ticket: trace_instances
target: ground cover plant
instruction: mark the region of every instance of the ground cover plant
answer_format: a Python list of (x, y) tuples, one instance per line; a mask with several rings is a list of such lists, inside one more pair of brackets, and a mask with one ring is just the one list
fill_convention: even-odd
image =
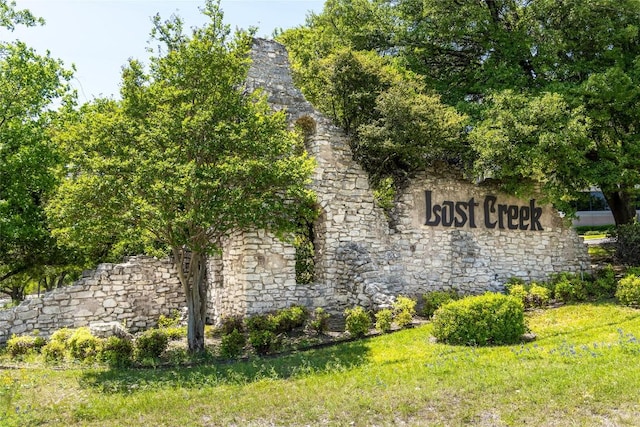
[[(45, 426), (116, 426), (128, 424), (169, 426), (266, 425), (388, 425), (405, 423), (409, 425), (633, 425), (640, 417), (640, 371), (636, 368), (640, 353), (640, 310), (606, 303), (563, 305), (557, 308), (526, 313), (528, 326), (538, 336), (535, 342), (493, 347), (472, 347), (445, 345), (434, 341), (430, 324), (376, 337), (274, 358), (255, 358), (235, 363), (210, 363), (197, 366), (160, 369), (118, 369), (71, 363), (65, 370), (53, 369), (41, 363), (20, 364), (0, 371), (0, 426)], [(9, 360), (4, 355), (0, 363), (8, 368)]]

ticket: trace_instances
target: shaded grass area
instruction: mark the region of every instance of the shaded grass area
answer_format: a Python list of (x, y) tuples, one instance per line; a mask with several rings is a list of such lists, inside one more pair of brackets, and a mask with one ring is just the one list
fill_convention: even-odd
[(59, 371), (48, 368), (19, 369), (0, 372), (0, 394), (11, 401), (0, 425), (199, 426), (238, 425), (442, 425), (506, 426), (511, 425), (636, 425), (640, 415), (640, 342), (640, 311), (609, 304), (583, 304), (530, 313), (529, 328), (539, 337), (535, 342), (512, 346), (473, 348), (433, 343), (430, 325), (360, 341), (274, 358), (187, 368), (135, 370), (111, 370), (98, 367), (81, 367)]

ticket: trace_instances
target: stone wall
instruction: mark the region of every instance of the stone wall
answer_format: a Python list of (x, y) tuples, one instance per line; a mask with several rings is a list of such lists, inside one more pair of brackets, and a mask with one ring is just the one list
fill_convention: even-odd
[[(465, 293), (479, 293), (489, 290), (501, 290), (508, 278), (517, 277), (527, 280), (543, 280), (553, 273), (567, 271), (580, 272), (590, 270), (587, 249), (583, 242), (552, 208), (531, 200), (520, 200), (498, 192), (489, 185), (475, 185), (445, 167), (432, 170), (413, 180), (397, 198), (393, 228), (382, 209), (376, 205), (366, 172), (354, 161), (347, 136), (311, 106), (293, 83), (285, 47), (272, 41), (257, 39), (252, 53), (253, 63), (248, 75), (248, 89), (263, 88), (273, 109), (285, 109), (291, 125), (301, 118), (315, 124), (315, 130), (306, 136), (305, 146), (317, 163), (310, 187), (316, 192), (320, 216), (313, 225), (315, 254), (315, 282), (310, 284), (297, 284), (295, 278), (295, 248), (264, 231), (252, 231), (231, 236), (224, 243), (221, 253), (210, 258), (208, 271), (209, 291), (209, 322), (216, 322), (226, 316), (260, 313), (299, 304), (312, 308), (323, 307), (333, 314), (341, 314), (345, 308), (356, 304), (372, 308), (388, 306), (397, 295), (418, 296), (430, 290), (455, 289)], [(155, 325), (159, 315), (185, 306), (184, 295), (169, 260), (136, 257), (120, 265), (104, 264), (70, 288), (59, 289), (42, 297), (27, 301), (18, 307), (0, 312), (0, 343), (12, 335), (40, 329), (44, 336), (61, 327), (78, 327), (94, 322), (122, 321), (133, 331)]]
[[(371, 307), (387, 306), (398, 294), (417, 296), (430, 290), (455, 289), (465, 293), (479, 293), (489, 290), (501, 290), (510, 276), (529, 280), (545, 280), (551, 273), (565, 271), (588, 271), (590, 267), (586, 246), (570, 227), (563, 223), (557, 212), (548, 206), (542, 207), (539, 213), (540, 230), (509, 229), (509, 210), (503, 216), (504, 228), (487, 229), (479, 220), (475, 228), (468, 222), (460, 227), (426, 225), (426, 191), (431, 191), (434, 200), (455, 201), (483, 200), (488, 196), (496, 197), (496, 205), (530, 207), (530, 200), (519, 200), (496, 191), (489, 186), (473, 185), (445, 167), (426, 173), (412, 182), (397, 199), (395, 225), (392, 229), (383, 210), (375, 204), (367, 173), (354, 161), (347, 136), (313, 108), (293, 83), (285, 48), (272, 41), (257, 39), (252, 54), (253, 62), (248, 79), (249, 88), (263, 88), (273, 109), (285, 109), (292, 124), (301, 117), (314, 120), (316, 131), (306, 137), (306, 146), (317, 162), (311, 187), (316, 192), (321, 213), (315, 224), (315, 283), (308, 285), (294, 283), (293, 247), (266, 235), (259, 237), (254, 233), (228, 241), (223, 262), (217, 264), (218, 281), (214, 293), (215, 319), (232, 314), (249, 314), (269, 310), (296, 303), (312, 307), (321, 306), (336, 314), (355, 304)], [(281, 264), (282, 254), (286, 254), (287, 264)], [(511, 218), (511, 224), (519, 225), (517, 219)], [(480, 216), (482, 207), (475, 208)]]
[(46, 337), (59, 328), (67, 327), (74, 328), (88, 325), (95, 322), (121, 322), (132, 332), (143, 330), (156, 325), (158, 317), (162, 314), (169, 315), (173, 309), (182, 309), (185, 305), (184, 293), (169, 259), (160, 260), (153, 258), (140, 256), (131, 258), (123, 264), (101, 264), (94, 270), (85, 272), (82, 278), (72, 286), (53, 290), (38, 298), (29, 298), (16, 307), (0, 311), (0, 343), (4, 343), (13, 334), (31, 333), (37, 330), (42, 336)]

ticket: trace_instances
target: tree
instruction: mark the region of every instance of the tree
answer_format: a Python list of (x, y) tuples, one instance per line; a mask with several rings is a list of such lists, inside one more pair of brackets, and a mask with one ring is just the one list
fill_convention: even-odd
[[(24, 280), (17, 280), (16, 276), (30, 272), (44, 265), (61, 263), (56, 240), (51, 236), (44, 212), (44, 204), (50, 192), (55, 188), (56, 182), (52, 169), (58, 162), (56, 152), (49, 140), (47, 132), (57, 118), (50, 109), (53, 102), (57, 100), (63, 104), (73, 102), (73, 94), (67, 85), (72, 73), (64, 68), (62, 62), (53, 58), (48, 54), (40, 55), (20, 41), (8, 42), (0, 41), (0, 291), (8, 294), (15, 299), (23, 298)], [(11, 31), (18, 24), (33, 25), (43, 22), (35, 18), (27, 11), (16, 11), (13, 4), (0, 0), (0, 24)]]
[[(637, 154), (640, 149), (636, 122), (640, 121), (638, 86), (640, 55), (640, 0), (543, 0), (529, 1), (507, 0), (399, 0), (389, 1), (363, 0), (332, 0), (321, 14), (311, 16), (306, 26), (281, 35), (281, 39), (289, 46), (295, 66), (307, 70), (295, 71), (303, 89), (311, 93), (310, 99), (320, 98), (312, 81), (323, 81), (318, 64), (342, 47), (364, 49), (384, 57), (394, 57), (396, 66), (403, 67), (422, 77), (425, 88), (421, 91), (435, 90), (443, 101), (469, 116), (468, 130), (480, 125), (484, 130), (474, 133), (472, 154), (482, 154), (474, 168), (503, 172), (513, 184), (514, 174), (505, 172), (514, 164), (522, 161), (522, 152), (529, 150), (527, 158), (535, 164), (563, 164), (561, 153), (583, 168), (562, 167), (548, 177), (525, 167), (519, 179), (530, 184), (535, 178), (538, 187), (555, 190), (549, 199), (558, 206), (567, 206), (568, 201), (590, 186), (601, 187), (618, 225), (635, 219), (635, 201), (640, 193), (640, 168)], [(488, 132), (487, 116), (505, 116), (502, 106), (515, 95), (512, 104), (527, 108), (548, 102), (564, 111), (566, 120), (573, 114), (584, 115), (583, 125), (592, 143), (586, 151), (581, 134), (564, 141), (562, 151), (547, 152), (549, 131), (527, 133), (525, 141), (503, 139), (523, 135), (508, 128), (500, 132), (502, 146), (491, 140), (481, 141), (482, 136), (492, 137), (496, 132)], [(363, 33), (371, 34), (371, 26), (366, 22), (346, 18), (361, 10), (370, 10), (371, 21), (390, 33), (385, 37), (370, 37), (367, 44), (361, 42)], [(530, 122), (524, 111), (515, 121)], [(530, 98), (534, 103), (520, 102), (519, 95)], [(554, 116), (550, 123), (559, 124), (560, 116)], [(532, 160), (532, 153), (537, 153), (541, 156)]]
[(176, 17), (164, 22), (156, 15), (152, 35), (159, 44), (147, 72), (139, 62), (133, 60), (123, 69), (122, 101), (98, 100), (81, 108), (67, 128), (57, 135), (57, 140), (69, 154), (66, 167), (61, 173), (66, 177), (48, 211), (56, 224), (55, 234), (66, 241), (80, 240), (87, 235), (108, 235), (131, 229), (150, 235), (168, 246), (186, 296), (188, 311), (188, 340), (190, 352), (204, 349), (204, 326), (207, 304), (206, 260), (208, 255), (221, 249), (222, 240), (233, 232), (254, 228), (272, 230), (278, 233), (293, 231), (299, 219), (313, 216), (314, 196), (306, 186), (314, 164), (304, 151), (300, 136), (288, 130), (284, 112), (272, 113), (260, 93), (246, 93), (244, 87), (252, 38), (249, 32), (236, 32), (232, 38), (217, 2), (207, 1), (202, 11), (210, 20), (204, 27), (193, 29), (190, 37), (182, 33), (182, 21)]

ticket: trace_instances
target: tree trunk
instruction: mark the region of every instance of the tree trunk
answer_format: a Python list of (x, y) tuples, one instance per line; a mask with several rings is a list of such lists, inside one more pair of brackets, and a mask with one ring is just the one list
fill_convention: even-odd
[(173, 248), (174, 262), (176, 268), (185, 293), (188, 311), (188, 316), (187, 335), (189, 352), (193, 353), (205, 351), (204, 329), (207, 311), (207, 302), (208, 286), (206, 274), (206, 262), (207, 258), (205, 254), (190, 252), (185, 248)]
[(617, 191), (602, 191), (605, 197), (613, 215), (616, 225), (632, 223), (636, 217), (636, 212), (634, 204), (634, 198), (629, 195), (628, 193), (623, 190), (619, 190)]

